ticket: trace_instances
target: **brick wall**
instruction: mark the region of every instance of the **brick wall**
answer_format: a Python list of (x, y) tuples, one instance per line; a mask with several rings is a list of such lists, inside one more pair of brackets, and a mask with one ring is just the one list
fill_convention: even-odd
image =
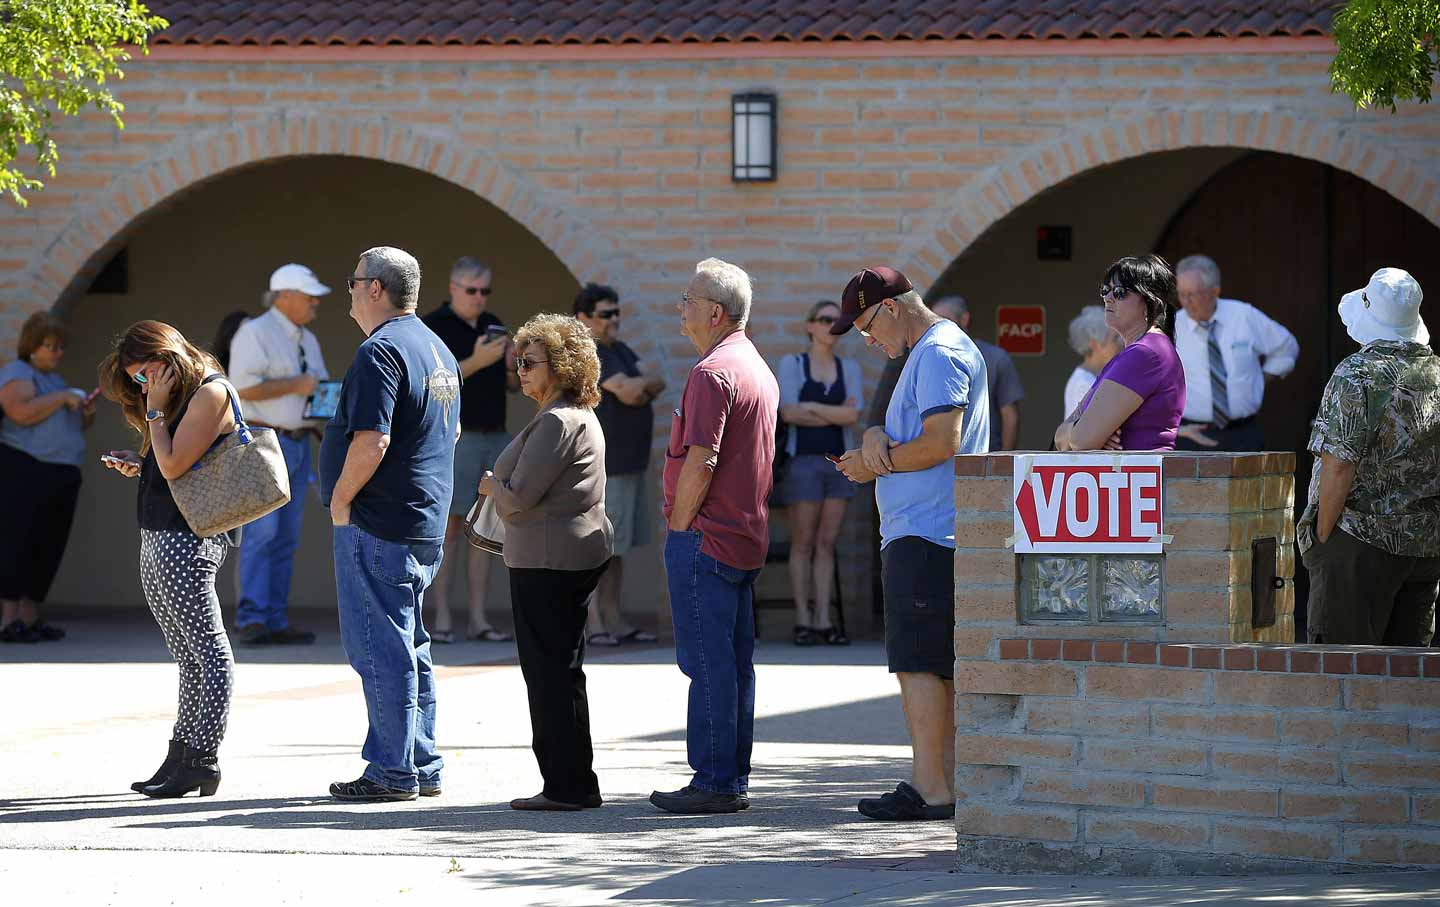
[[(1167, 455), (1164, 488), (1165, 532), (1175, 535), (1165, 554), (1166, 621), (1155, 626), (1022, 624), (1017, 604), (1017, 558), (1002, 547), (957, 549), (956, 623), (957, 827), (961, 865), (970, 868), (1067, 872), (1198, 873), (1440, 865), (1440, 650), (1254, 644), (1249, 619), (1249, 537), (1262, 532), (1293, 540), (1289, 455)], [(1009, 533), (1013, 481), (1009, 456), (957, 459), (957, 539)], [(1293, 635), (1293, 622), (1276, 622), (1276, 636)], [(1281, 617), (1294, 614), (1289, 602), (1276, 607)], [(1288, 553), (1280, 575), (1294, 573)]]

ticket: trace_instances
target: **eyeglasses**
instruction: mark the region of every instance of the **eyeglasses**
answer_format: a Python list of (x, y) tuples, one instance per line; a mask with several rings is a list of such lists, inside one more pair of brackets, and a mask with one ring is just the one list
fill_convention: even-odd
[(827, 325), (833, 325), (837, 320), (836, 316), (822, 315), (811, 319), (811, 323), (819, 323)]
[(683, 293), (680, 300), (681, 305), (683, 306), (695, 301), (699, 301), (708, 302), (712, 304), (720, 304), (714, 300), (705, 297), (697, 296), (693, 296), (687, 292)]
[(880, 306), (872, 306), (872, 313), (865, 328), (860, 328), (856, 325), (857, 329), (861, 336), (868, 338), (871, 336), (869, 331), (878, 316)]
[(360, 277), (350, 276), (346, 278), (347, 289), (352, 291), (359, 282), (372, 280), (376, 282), (384, 289), (385, 287), (383, 280), (377, 277), (364, 276)]
[(488, 286), (483, 287), (467, 286), (456, 283), (452, 283), (452, 287), (463, 291), (466, 295), (473, 296), (478, 294), (487, 298), (492, 292), (492, 287)]
[(524, 356), (516, 358), (516, 365), (517, 371), (523, 372), (527, 372), (539, 365), (549, 363), (549, 359), (531, 359)]
[(620, 317), (620, 311), (618, 308), (602, 311), (595, 311), (592, 317), (601, 320), (612, 320)]
[(1117, 284), (1115, 285), (1102, 285), (1100, 288), (1100, 297), (1102, 301), (1111, 300), (1118, 302), (1123, 301), (1127, 296), (1137, 291), (1122, 285)]

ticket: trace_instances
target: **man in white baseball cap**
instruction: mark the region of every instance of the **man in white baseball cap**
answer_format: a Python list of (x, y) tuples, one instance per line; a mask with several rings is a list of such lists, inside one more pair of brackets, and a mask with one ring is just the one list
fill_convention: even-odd
[(1308, 445), (1315, 458), (1306, 509), (1297, 523), (1297, 539), (1311, 580), (1308, 631), (1311, 643), (1411, 646), (1428, 646), (1433, 636), (1436, 601), (1440, 586), (1440, 360), (1429, 346), (1429, 331), (1420, 315), (1421, 287), (1407, 271), (1384, 267), (1373, 275), (1366, 287), (1344, 295), (1339, 306), (1340, 318), (1361, 349), (1341, 362), (1327, 384)]
[(243, 527), (239, 568), (240, 598), (235, 619), (240, 644), (312, 644), (315, 634), (289, 626), (288, 607), (294, 557), (299, 541), (306, 490), (313, 476), (310, 436), (319, 434), (319, 421), (304, 418), (308, 400), (328, 375), (317, 339), (306, 326), (315, 319), (321, 297), (332, 292), (308, 267), (291, 262), (273, 271), (263, 301), (269, 311), (242, 324), (231, 343), (230, 376), (239, 393), (247, 422), (276, 430), (290, 473), (291, 500), (287, 505)]

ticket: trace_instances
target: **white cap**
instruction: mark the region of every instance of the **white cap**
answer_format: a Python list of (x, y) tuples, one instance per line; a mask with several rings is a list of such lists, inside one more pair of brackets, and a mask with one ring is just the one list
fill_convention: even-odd
[(291, 263), (282, 266), (273, 272), (270, 278), (269, 287), (270, 291), (296, 290), (311, 296), (322, 296), (331, 292), (329, 287), (319, 282), (312, 270), (304, 265)]
[(1345, 294), (1339, 305), (1339, 314), (1351, 338), (1362, 346), (1377, 340), (1401, 341), (1428, 344), (1431, 336), (1419, 313), (1423, 294), (1417, 281), (1407, 272), (1397, 268), (1382, 268), (1374, 273), (1365, 288)]

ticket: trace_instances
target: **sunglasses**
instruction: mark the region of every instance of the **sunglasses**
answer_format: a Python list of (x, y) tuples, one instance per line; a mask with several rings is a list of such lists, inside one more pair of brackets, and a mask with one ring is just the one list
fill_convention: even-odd
[(346, 280), (347, 289), (353, 291), (356, 285), (363, 281), (376, 281), (384, 290), (385, 286), (381, 279), (377, 277), (360, 277), (348, 276)]
[(811, 319), (811, 323), (819, 323), (827, 325), (832, 325), (836, 323), (837, 319), (835, 316), (823, 315)]
[(1123, 301), (1127, 296), (1137, 291), (1122, 285), (1116, 284), (1114, 285), (1102, 285), (1100, 288), (1100, 297), (1102, 301), (1111, 300), (1118, 302)]
[(457, 284), (452, 284), (455, 288), (463, 291), (466, 295), (473, 296), (478, 294), (487, 298), (492, 292), (492, 288), (488, 286), (482, 287), (465, 286)]
[(539, 365), (549, 363), (549, 359), (531, 359), (524, 356), (516, 358), (516, 365), (517, 371), (523, 372), (527, 372)]
[(144, 375), (143, 371), (139, 371), (131, 376), (132, 380), (141, 387), (148, 387), (148, 378)]
[(596, 311), (592, 317), (601, 320), (612, 320), (620, 317), (620, 311), (618, 308), (604, 311)]

